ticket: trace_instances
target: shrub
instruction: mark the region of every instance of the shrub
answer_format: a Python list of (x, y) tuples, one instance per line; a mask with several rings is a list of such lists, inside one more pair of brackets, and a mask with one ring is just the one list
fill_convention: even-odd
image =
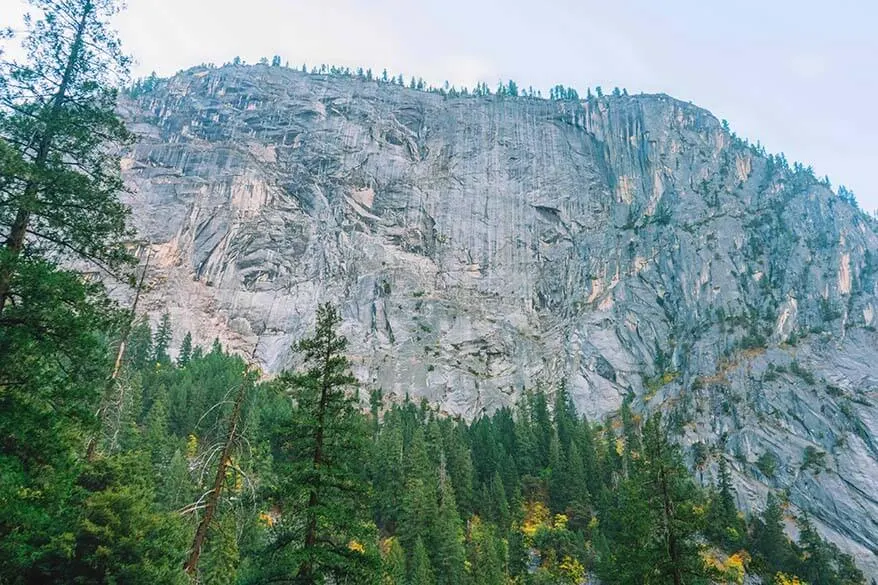
[(774, 479), (777, 467), (777, 458), (772, 452), (764, 452), (758, 459), (756, 463), (757, 467), (764, 476)]
[(825, 459), (826, 455), (825, 452), (819, 450), (812, 446), (807, 446), (804, 452), (802, 467), (802, 470), (813, 469), (818, 473), (825, 468)]

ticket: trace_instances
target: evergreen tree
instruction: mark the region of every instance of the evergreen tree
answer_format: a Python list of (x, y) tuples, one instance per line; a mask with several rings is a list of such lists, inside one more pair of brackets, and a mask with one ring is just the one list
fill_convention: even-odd
[(160, 500), (168, 511), (180, 511), (195, 501), (195, 487), (190, 474), (188, 461), (181, 450), (177, 449), (161, 474), (159, 490)]
[(702, 577), (704, 572), (695, 541), (699, 526), (693, 508), (696, 498), (695, 489), (688, 471), (683, 464), (679, 449), (668, 440), (667, 429), (662, 425), (660, 413), (655, 413), (647, 422), (644, 428), (644, 448), (643, 467), (640, 473), (649, 486), (647, 495), (652, 508), (659, 510), (659, 530), (662, 554), (657, 555), (656, 568), (676, 585), (680, 585), (694, 577)]
[(405, 481), (403, 466), (403, 431), (398, 422), (399, 416), (387, 415), (374, 445), (373, 450), (371, 473), (375, 496), (375, 516), (378, 526), (391, 532), (395, 530), (398, 519), (399, 509), (399, 495), (404, 493)]
[(212, 585), (233, 585), (236, 581), (237, 568), (240, 561), (240, 552), (238, 546), (236, 530), (236, 519), (232, 510), (225, 510), (216, 522), (212, 523), (203, 560), (200, 565), (200, 582)]
[(706, 521), (706, 532), (714, 541), (727, 547), (740, 547), (743, 543), (743, 538), (745, 534), (745, 527), (743, 521), (738, 516), (738, 512), (735, 503), (735, 495), (726, 458), (721, 454), (718, 465), (718, 482), (711, 498)]
[(600, 579), (609, 585), (624, 585), (649, 582), (661, 547), (656, 538), (657, 528), (656, 511), (652, 508), (643, 483), (630, 477), (620, 482), (613, 491), (606, 493), (607, 501), (600, 519), (601, 534), (604, 538), (597, 543), (598, 560), (596, 568)]
[(27, 21), (28, 31), (23, 43), (26, 61), (8, 60), (0, 61), (0, 78), (9, 82), (0, 84), (0, 177), (0, 226), (6, 237), (0, 257), (0, 316), (4, 316), (10, 298), (22, 299), (23, 275), (38, 266), (40, 259), (76, 256), (113, 272), (131, 262), (124, 245), (131, 233), (126, 226), (127, 211), (116, 195), (124, 188), (119, 172), (118, 148), (132, 139), (115, 110), (117, 81), (127, 74), (128, 59), (120, 51), (120, 44), (107, 22), (119, 7), (113, 0), (30, 0), (42, 18)]
[(172, 333), (170, 315), (166, 312), (162, 314), (159, 325), (156, 331), (153, 343), (153, 351), (152, 360), (154, 364), (166, 365), (172, 363), (168, 352), (171, 341)]
[(772, 576), (778, 572), (791, 572), (794, 568), (794, 555), (790, 542), (785, 533), (783, 520), (784, 514), (780, 501), (770, 492), (761, 519), (756, 522), (753, 531), (753, 546), (751, 551), (757, 566), (763, 575)]
[(627, 477), (616, 490), (613, 503), (605, 509), (604, 533), (607, 537), (607, 547), (602, 551), (599, 575), (609, 583), (630, 583), (649, 582), (652, 574), (662, 582), (679, 585), (704, 576), (704, 566), (698, 553), (697, 538), (700, 527), (694, 508), (697, 496), (694, 485), (682, 462), (678, 448), (669, 442), (659, 414), (654, 414), (643, 427), (643, 453), (633, 460)]
[(438, 493), (439, 497), (436, 522), (426, 541), (430, 543), (432, 565), (436, 572), (436, 585), (456, 585), (462, 582), (465, 554), (462, 522), (458, 514), (452, 486), (445, 473), (444, 469), (440, 468), (439, 489)]
[(811, 585), (850, 585), (864, 583), (865, 579), (864, 575), (846, 555), (840, 555), (836, 545), (822, 540), (808, 517), (798, 519), (799, 537), (797, 548), (799, 553), (799, 561), (796, 573)]
[(511, 514), (503, 482), (498, 471), (494, 476), (486, 487), (485, 493), (482, 498), (482, 502), (486, 510), (486, 517), (499, 527), (503, 531), (508, 530), (511, 520)]
[(155, 511), (147, 466), (135, 454), (102, 458), (87, 464), (77, 479), (78, 495), (73, 507), (77, 517), (62, 541), (57, 542), (52, 556), (30, 566), (20, 574), (4, 580), (3, 583), (36, 583), (55, 584), (78, 583), (150, 585), (156, 583), (183, 585), (188, 582), (182, 568), (184, 545), (183, 527), (179, 515)]
[[(407, 480), (400, 504), (398, 534), (402, 546), (413, 558), (417, 542), (423, 542), (430, 538), (430, 533), (438, 521), (437, 495), (432, 483), (425, 482), (423, 478), (412, 478)], [(411, 565), (412, 558), (408, 561)]]
[(498, 538), (492, 525), (482, 522), (477, 516), (471, 520), (469, 540), (467, 544), (467, 558), (470, 569), (469, 582), (475, 585), (506, 585), (507, 579), (505, 557), (505, 549), (502, 540)]
[(458, 507), (461, 517), (467, 517), (473, 510), (474, 471), (470, 447), (466, 443), (466, 429), (464, 423), (460, 422), (453, 425), (445, 425), (444, 439), (443, 443), (446, 455), (448, 473), (452, 483)]
[(356, 394), (348, 391), (356, 386), (356, 380), (349, 372), (349, 363), (344, 353), (348, 341), (335, 332), (341, 318), (335, 308), (327, 304), (319, 306), (315, 334), (298, 342), (297, 349), (303, 354), (306, 370), (299, 373), (284, 372), (279, 378), (278, 387), (295, 401), (293, 421), (280, 433), (277, 457), (284, 462), (277, 500), (289, 518), (281, 524), (274, 546), (283, 550), (285, 561), (273, 568), (294, 571), (297, 583), (308, 584), (323, 583), (329, 577), (337, 582), (352, 578), (364, 583), (377, 575), (378, 560), (374, 550), (375, 532), (368, 516), (369, 509), (368, 486), (364, 480), (361, 456), (368, 431), (357, 409)]
[(574, 442), (570, 445), (567, 457), (567, 465), (564, 475), (568, 483), (567, 505), (564, 511), (570, 520), (570, 526), (584, 531), (591, 518), (591, 508), (585, 469), (578, 445)]
[(436, 580), (435, 575), (430, 563), (426, 548), (422, 539), (417, 537), (414, 546), (414, 550), (410, 564), (408, 585), (436, 585)]
[(115, 110), (116, 74), (124, 74), (127, 62), (106, 22), (117, 8), (110, 0), (32, 0), (37, 15), (26, 21), (22, 61), (0, 56), (0, 232), (0, 340), (0, 524), (0, 583), (51, 582), (41, 576), (53, 554), (70, 546), (71, 535), (76, 535), (85, 501), (76, 482), (83, 472), (82, 447), (99, 432), (97, 412), (112, 364), (104, 334), (118, 329), (119, 321), (101, 286), (59, 266), (60, 260), (82, 260), (116, 274), (128, 266), (126, 212), (116, 195), (122, 189), (117, 152), (130, 138)]
[(192, 337), (190, 332), (187, 332), (182, 340), (177, 362), (177, 367), (185, 367), (191, 359), (192, 355)]
[(129, 338), (125, 355), (127, 363), (132, 370), (145, 370), (153, 355), (152, 339), (153, 333), (148, 320), (144, 318), (137, 321), (132, 328)]
[(405, 553), (400, 544), (397, 538), (389, 538), (386, 542), (386, 549), (382, 562), (383, 569), (381, 585), (406, 585), (406, 568)]
[(567, 462), (561, 447), (560, 440), (557, 433), (554, 433), (550, 442), (549, 455), (548, 475), (549, 481), (549, 501), (550, 509), (554, 512), (563, 512), (565, 509), (569, 500), (569, 492), (570, 486), (565, 472), (567, 468)]

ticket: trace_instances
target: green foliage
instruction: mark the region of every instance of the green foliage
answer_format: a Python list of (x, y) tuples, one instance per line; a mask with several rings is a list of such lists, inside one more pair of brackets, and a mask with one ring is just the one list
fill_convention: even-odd
[(26, 60), (0, 60), (0, 78), (8, 82), (0, 84), (0, 220), (0, 227), (6, 236), (5, 252), (0, 258), (0, 315), (10, 300), (19, 298), (23, 290), (11, 288), (11, 282), (32, 260), (76, 256), (99, 268), (116, 272), (131, 260), (124, 246), (132, 234), (126, 226), (127, 210), (116, 196), (124, 187), (119, 171), (118, 147), (130, 142), (130, 135), (116, 112), (116, 82), (127, 73), (128, 60), (120, 51), (120, 45), (107, 22), (118, 8), (114, 0), (30, 0), (38, 18), (30, 19), (23, 42)]
[(238, 544), (236, 518), (230, 510), (226, 510), (211, 526), (204, 557), (200, 565), (200, 575), (203, 582), (212, 585), (233, 585), (236, 581), (236, 573), (240, 560), (240, 553)]
[(495, 525), (481, 522), (478, 517), (474, 517), (470, 524), (470, 535), (467, 545), (467, 559), (469, 570), (468, 578), (470, 583), (482, 585), (506, 585), (508, 577), (506, 570), (506, 545), (498, 535)]
[(0, 575), (3, 583), (117, 583), (150, 584), (154, 583), (183, 584), (187, 582), (182, 567), (184, 531), (178, 515), (158, 512), (154, 505), (148, 476), (142, 472), (147, 468), (135, 453), (119, 457), (101, 459), (83, 466), (74, 482), (66, 485), (67, 497), (51, 520), (42, 525), (48, 529), (38, 535), (42, 540), (40, 549), (30, 549), (37, 556), (23, 555), (19, 538), (24, 527), (34, 530), (39, 528), (33, 524), (23, 524), (5, 545), (4, 553), (10, 552), (9, 545), (15, 545), (19, 554), (7, 556)]
[(181, 567), (185, 538), (182, 522), (177, 514), (157, 512), (154, 507), (149, 478), (143, 475), (144, 462), (136, 454), (101, 460), (86, 467), (78, 482), (89, 493), (83, 502), (82, 513), (73, 542), (74, 557), (66, 562), (62, 561), (55, 567), (62, 570), (58, 582), (149, 584), (160, 583), (187, 583)]
[(411, 585), (436, 585), (437, 582), (423, 541), (419, 536), (414, 543), (414, 549), (409, 568), (409, 576), (408, 583)]
[(813, 385), (817, 382), (814, 374), (802, 366), (794, 360), (791, 363), (789, 368), (791, 373), (797, 376), (809, 385)]
[(750, 551), (757, 569), (762, 574), (766, 576), (772, 576), (778, 572), (794, 573), (796, 559), (792, 544), (786, 536), (784, 529), (784, 513), (781, 503), (777, 498), (770, 494), (762, 517), (755, 520), (753, 528), (753, 545)]
[(185, 367), (191, 359), (193, 350), (191, 333), (187, 332), (182, 340), (177, 362), (178, 367)]
[(796, 574), (800, 576), (808, 583), (814, 585), (852, 585), (866, 582), (863, 574), (855, 565), (850, 557), (841, 553), (835, 544), (822, 540), (807, 517), (798, 519), (798, 525), (800, 536), (795, 548), (799, 558)]
[(810, 469), (818, 473), (825, 468), (825, 463), (826, 453), (814, 447), (809, 445), (804, 450), (802, 466), (802, 470), (806, 470)]
[(770, 452), (763, 452), (758, 459), (756, 464), (759, 470), (768, 478), (774, 478), (778, 464), (776, 456)]
[(344, 352), (347, 341), (334, 331), (340, 320), (337, 310), (328, 304), (318, 309), (316, 330), (313, 336), (304, 339), (296, 346), (303, 356), (306, 370), (297, 373), (285, 372), (278, 379), (277, 388), (294, 402), (291, 419), (276, 430), (273, 443), (278, 483), (272, 499), (283, 511), (283, 518), (274, 531), (266, 554), (276, 559), (281, 554), (283, 561), (268, 567), (268, 578), (280, 568), (295, 575), (300, 583), (321, 583), (330, 578), (337, 582), (352, 579), (362, 583), (376, 576), (378, 565), (376, 535), (369, 513), (369, 487), (365, 480), (365, 465), (359, 454), (365, 452), (368, 428), (357, 408), (356, 380), (349, 372), (349, 364)]
[(397, 538), (391, 538), (386, 541), (386, 551), (382, 559), (382, 585), (404, 585), (407, 583), (406, 574), (406, 556)]
[(598, 575), (609, 583), (643, 582), (651, 574), (661, 575), (660, 579), (671, 583), (705, 575), (705, 569), (699, 555), (698, 536), (702, 528), (702, 518), (698, 510), (700, 497), (687, 470), (683, 465), (679, 448), (670, 443), (659, 414), (655, 414), (647, 421), (642, 432), (642, 456), (631, 460), (628, 475), (617, 494), (619, 499), (607, 510), (612, 529), (607, 530), (608, 547), (599, 564)]
[(712, 541), (721, 545), (727, 550), (737, 550), (745, 545), (746, 527), (743, 517), (739, 517), (735, 501), (735, 491), (733, 487), (727, 461), (724, 455), (721, 455), (719, 460), (717, 484), (710, 494), (705, 525), (705, 533)]

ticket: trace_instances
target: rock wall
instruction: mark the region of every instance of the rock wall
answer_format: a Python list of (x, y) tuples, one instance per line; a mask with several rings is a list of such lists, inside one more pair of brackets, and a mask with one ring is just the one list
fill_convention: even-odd
[[(742, 506), (760, 507), (768, 489), (786, 489), (794, 506), (809, 513), (826, 536), (855, 554), (869, 574), (878, 574), (878, 241), (876, 223), (840, 199), (808, 172), (736, 140), (710, 113), (663, 95), (613, 96), (579, 102), (497, 97), (450, 97), (350, 78), (307, 75), (281, 67), (230, 67), (190, 70), (123, 104), (124, 114), (141, 139), (124, 162), (135, 223), (153, 250), (153, 287), (148, 297), (153, 314), (168, 309), (180, 333), (188, 329), (203, 344), (218, 336), (231, 348), (254, 355), (271, 372), (291, 364), (290, 344), (310, 329), (318, 302), (333, 300), (342, 308), (357, 376), (388, 394), (425, 397), (450, 413), (472, 417), (513, 401), (522, 388), (567, 383), (580, 410), (592, 418), (614, 412), (629, 394), (638, 409), (664, 409), (687, 445), (701, 442), (731, 454)], [(709, 482), (716, 457), (692, 463)]]

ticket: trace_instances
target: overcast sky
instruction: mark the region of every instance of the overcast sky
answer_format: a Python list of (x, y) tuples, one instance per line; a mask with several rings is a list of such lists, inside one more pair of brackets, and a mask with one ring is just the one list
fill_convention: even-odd
[[(585, 86), (624, 87), (631, 92), (663, 92), (711, 110), (717, 117), (727, 119), (738, 134), (813, 167), (819, 176), (828, 174), (834, 185), (843, 184), (854, 190), (864, 209), (878, 209), (878, 125), (875, 101), (878, 91), (878, 1), (859, 0), (449, 0), (128, 0), (128, 9), (116, 19), (126, 50), (136, 57), (135, 76), (155, 71), (163, 76), (202, 62), (222, 63), (237, 55), (250, 62), (277, 54), (292, 64), (360, 66), (423, 77), (430, 82), (472, 86), (478, 81), (516, 80), (520, 86), (546, 89), (558, 82), (584, 91)], [(21, 0), (0, 0), (0, 6), (14, 7)], [(0, 9), (0, 25), (10, 13)]]

